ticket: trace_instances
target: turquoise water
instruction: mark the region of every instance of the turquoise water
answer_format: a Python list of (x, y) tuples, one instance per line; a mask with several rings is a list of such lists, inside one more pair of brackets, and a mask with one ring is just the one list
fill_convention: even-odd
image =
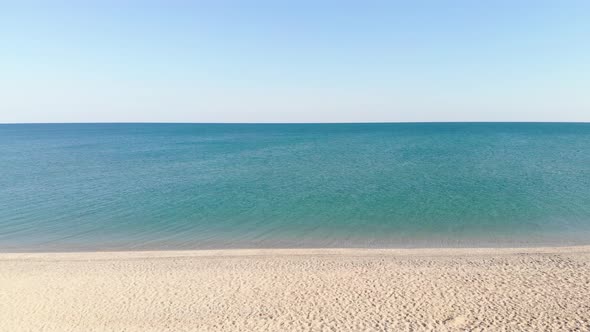
[(0, 125), (0, 251), (39, 250), (114, 250), (273, 247), (412, 247), (435, 246), (516, 246), (590, 243), (590, 124), (476, 123), (426, 123), (422, 124), (317, 124), (261, 125), (201, 124), (72, 124)]

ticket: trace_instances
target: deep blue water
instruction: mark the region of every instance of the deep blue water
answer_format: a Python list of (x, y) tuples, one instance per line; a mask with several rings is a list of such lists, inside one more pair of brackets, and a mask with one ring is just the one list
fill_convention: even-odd
[(70, 250), (171, 249), (245, 247), (395, 247), (418, 246), (508, 246), (590, 244), (590, 124), (510, 123), (425, 123), (417, 124), (70, 124), (0, 125), (0, 251), (40, 250)]

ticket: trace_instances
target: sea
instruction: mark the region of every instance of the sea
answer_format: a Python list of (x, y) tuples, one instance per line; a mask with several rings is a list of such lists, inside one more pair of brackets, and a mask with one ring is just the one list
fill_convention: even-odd
[(236, 248), (333, 248), (480, 247), (516, 247), (590, 244), (590, 123), (395, 123), (355, 124), (104, 124), (0, 124), (0, 252), (52, 251), (172, 250)]

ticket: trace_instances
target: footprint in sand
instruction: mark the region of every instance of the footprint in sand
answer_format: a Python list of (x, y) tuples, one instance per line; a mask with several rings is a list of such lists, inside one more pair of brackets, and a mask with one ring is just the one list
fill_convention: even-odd
[(443, 321), (443, 323), (447, 326), (454, 327), (458, 327), (466, 323), (467, 320), (465, 316), (459, 315), (460, 316), (450, 317)]

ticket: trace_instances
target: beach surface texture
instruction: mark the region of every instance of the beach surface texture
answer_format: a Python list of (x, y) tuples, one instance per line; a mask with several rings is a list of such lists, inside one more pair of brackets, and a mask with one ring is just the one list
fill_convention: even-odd
[(590, 246), (557, 248), (477, 249), (283, 249), (192, 251), (55, 253), (0, 253), (0, 331), (416, 331), (427, 330), (446, 331), (521, 330), (540, 331), (590, 331)]

